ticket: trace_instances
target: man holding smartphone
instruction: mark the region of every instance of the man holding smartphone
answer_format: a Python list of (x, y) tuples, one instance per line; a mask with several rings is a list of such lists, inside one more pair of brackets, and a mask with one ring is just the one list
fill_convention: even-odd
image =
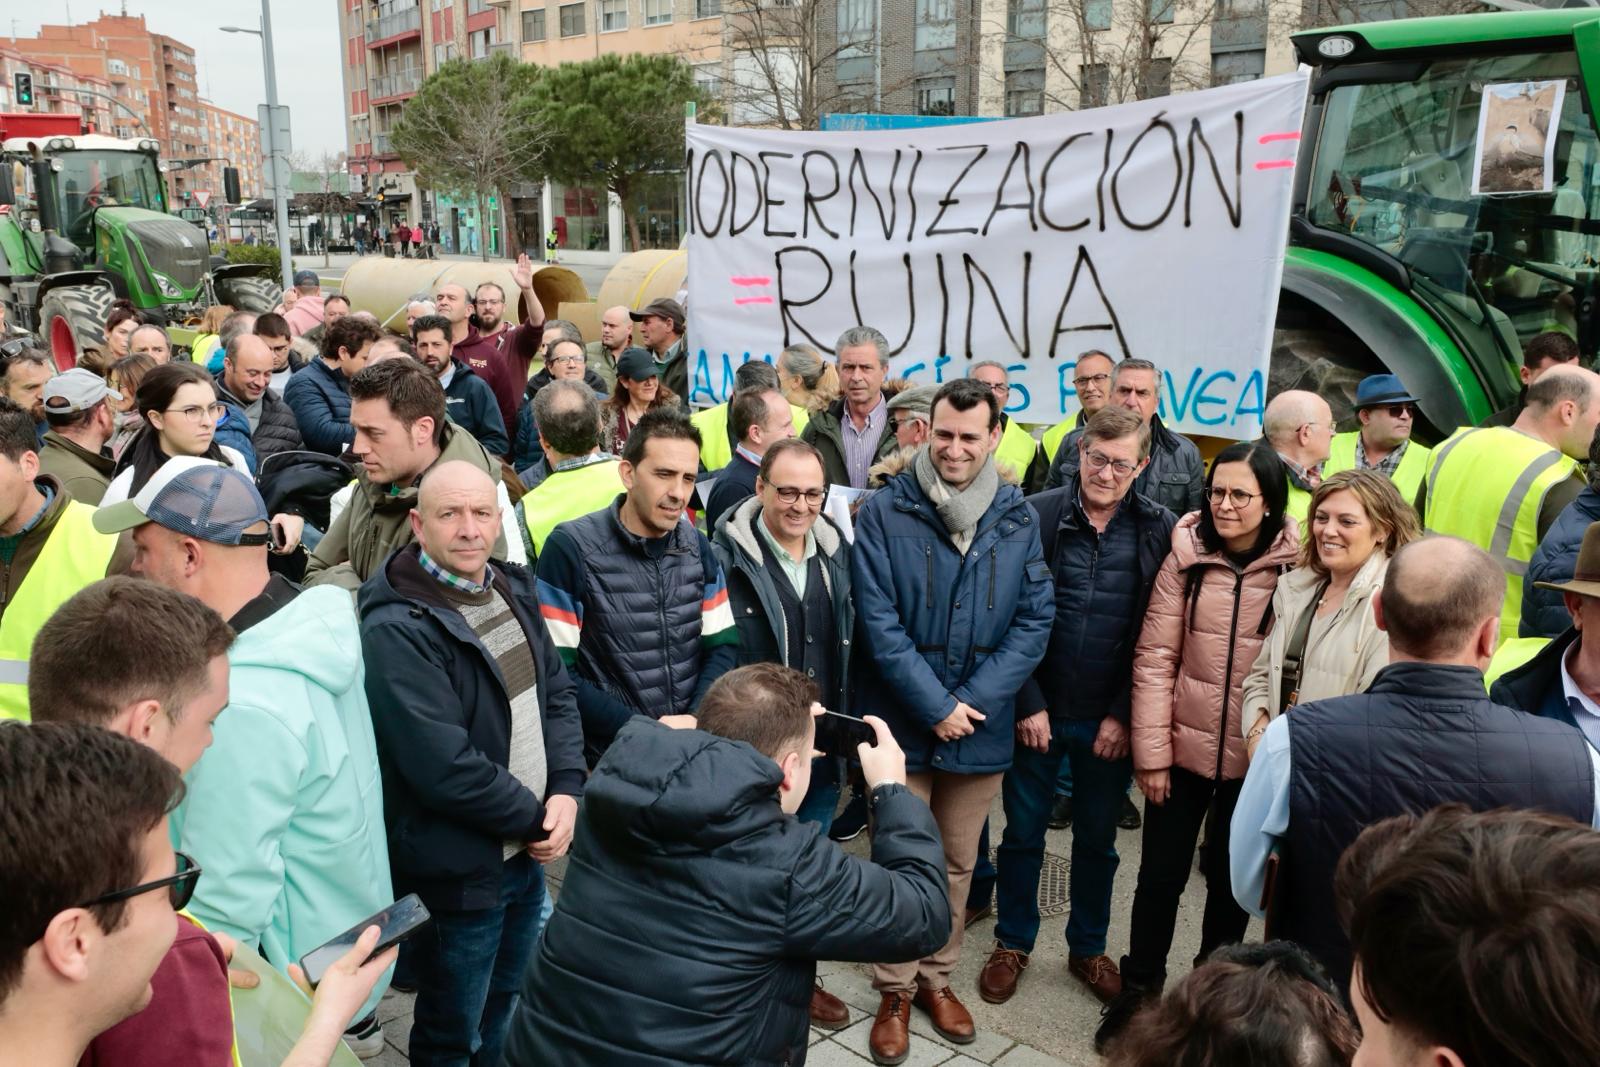
[(544, 891), (542, 865), (566, 853), (584, 780), (583, 736), (573, 685), (537, 613), (533, 579), (525, 569), (490, 559), (502, 519), (494, 480), (476, 464), (448, 460), (424, 475), (409, 521), (417, 542), (394, 553), (364, 584), (359, 594), (363, 656), (376, 667), (365, 676), (382, 766), (396, 893), (417, 893), (434, 922), (413, 940), (407, 957), (418, 989), (409, 1052), (412, 1066), (496, 1064), (518, 985), (537, 936)]
[(816, 735), (816, 690), (801, 673), (772, 663), (734, 669), (714, 682), (699, 705), (698, 729), (677, 729), (637, 716), (621, 729), (588, 785), (561, 896), (530, 966), (504, 1051), (506, 1067), (588, 1067), (595, 1064), (802, 1064), (808, 1048), (807, 1006), (818, 960), (913, 959), (945, 942), (950, 926), (943, 859), (933, 815), (905, 786), (904, 756), (884, 722), (868, 718), (878, 743), (857, 748), (876, 820), (870, 861), (848, 856), (816, 828), (793, 818), (806, 796)]

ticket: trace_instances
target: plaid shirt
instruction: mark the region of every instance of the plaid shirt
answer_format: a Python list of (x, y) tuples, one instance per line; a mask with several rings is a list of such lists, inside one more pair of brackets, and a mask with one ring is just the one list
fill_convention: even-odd
[(1392, 478), (1400, 463), (1409, 444), (1409, 441), (1403, 442), (1375, 464), (1369, 462), (1365, 453), (1364, 440), (1357, 434), (1356, 461), (1358, 469), (1369, 469), (1388, 477)]
[(448, 571), (438, 565), (425, 551), (419, 549), (419, 562), (424, 570), (442, 584), (454, 589), (471, 594), (482, 594), (488, 590), (492, 582), (492, 571), (485, 569), (485, 581), (481, 584), (472, 582)]

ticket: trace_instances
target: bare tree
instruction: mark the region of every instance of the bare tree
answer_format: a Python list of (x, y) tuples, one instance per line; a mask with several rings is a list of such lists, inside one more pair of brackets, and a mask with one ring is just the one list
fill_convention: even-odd
[(345, 154), (324, 152), (314, 156), (301, 152), (291, 154), (290, 162), (294, 172), (310, 178), (315, 188), (295, 194), (296, 201), (316, 212), (321, 222), (324, 267), (329, 267), (330, 224), (331, 216), (337, 213), (342, 218), (350, 203), (348, 193), (349, 185)]

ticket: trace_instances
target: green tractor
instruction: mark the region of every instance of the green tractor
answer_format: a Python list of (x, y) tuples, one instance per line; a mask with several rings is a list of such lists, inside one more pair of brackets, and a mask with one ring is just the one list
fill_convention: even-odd
[(281, 294), (270, 267), (252, 264), (229, 265), (211, 254), (205, 230), (168, 212), (166, 192), (158, 164), (158, 143), (152, 140), (125, 140), (82, 131), (76, 116), (0, 114), (0, 296), (9, 322), (35, 333), (61, 370), (74, 366), (86, 353), (106, 354), (105, 323), (114, 299), (125, 297), (149, 317), (174, 329), (197, 321), (207, 306), (221, 302), (241, 310), (270, 311)]
[[(1372, 23), (1300, 33), (1292, 39), (1301, 61), (1314, 68), (1300, 156), (1273, 358), (1271, 392), (1300, 386), (1323, 393), (1345, 423), (1359, 377), (1384, 369), (1397, 373), (1421, 402), (1424, 436), (1436, 439), (1516, 401), (1524, 347), (1539, 334), (1555, 330), (1574, 339), (1588, 363), (1600, 342), (1600, 10), (1580, 8), (1466, 15)], [(1482, 103), (1489, 87), (1502, 98), (1487, 112)]]

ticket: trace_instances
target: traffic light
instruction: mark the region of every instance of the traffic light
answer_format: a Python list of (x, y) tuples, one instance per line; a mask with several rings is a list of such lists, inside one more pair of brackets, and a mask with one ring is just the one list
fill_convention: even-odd
[(376, 199), (379, 204), (385, 203), (385, 190), (379, 189), (376, 194)]
[(32, 106), (34, 102), (33, 81), (31, 73), (25, 72), (16, 72), (14, 76), (14, 87), (16, 103), (19, 106)]
[(223, 167), (224, 200), (229, 204), (241, 204), (241, 189), (238, 169), (234, 167)]

